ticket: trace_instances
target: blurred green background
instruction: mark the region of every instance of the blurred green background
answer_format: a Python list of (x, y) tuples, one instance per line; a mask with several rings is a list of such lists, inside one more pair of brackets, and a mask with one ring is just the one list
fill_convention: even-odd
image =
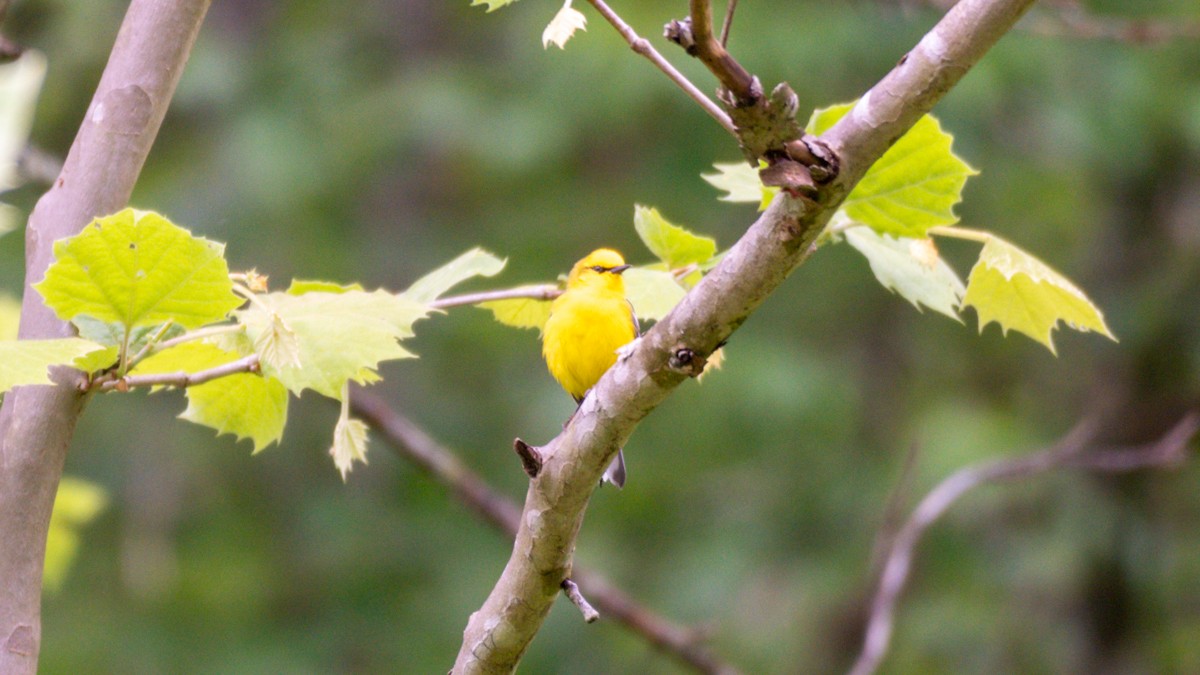
[[(935, 110), (960, 154), (978, 170), (959, 209), (965, 225), (996, 231), (1064, 272), (1092, 296), (1121, 342), (1060, 330), (1057, 359), (1026, 337), (919, 312), (878, 286), (864, 260), (848, 246), (827, 247), (797, 272), (730, 341), (725, 368), (700, 384), (688, 383), (641, 425), (626, 448), (631, 476), (626, 490), (596, 493), (576, 556), (669, 618), (710, 630), (715, 651), (751, 673), (837, 672), (852, 661), (873, 576), (873, 541), (909, 448), (920, 449), (911, 502), (958, 466), (1050, 445), (1083, 417), (1098, 415), (1106, 445), (1154, 440), (1198, 402), (1200, 362), (1200, 41), (1148, 45), (1044, 36), (1020, 29), (1004, 39)], [(752, 206), (723, 204), (698, 174), (739, 155), (730, 138), (583, 4), (590, 26), (563, 50), (541, 48), (540, 35), (559, 3), (527, 0), (492, 14), (456, 2), (215, 1), (133, 201), (227, 245), (232, 268), (256, 268), (282, 287), (294, 275), (402, 289), (425, 272), (477, 244), (509, 259), (507, 271), (475, 290), (550, 280), (596, 245), (615, 245), (634, 262), (649, 262), (631, 226), (635, 202), (730, 246), (754, 218)], [(45, 598), (42, 673), (333, 673), (446, 672), (468, 617), (483, 601), (512, 549), (508, 539), (480, 523), (440, 485), (394, 455), (376, 434), (369, 460), (343, 484), (326, 453), (337, 409), (315, 396), (294, 403), (282, 445), (251, 458), (249, 446), (173, 418), (185, 407), (179, 394), (98, 396), (83, 416), (65, 471), (107, 489), (111, 505), (84, 533), (80, 554), (61, 589)], [(885, 673), (1200, 673), (1200, 465), (1110, 478), (1063, 472), (968, 495), (923, 541)], [(514, 436), (539, 443), (553, 436), (573, 407), (541, 364), (536, 334), (498, 326), (486, 312), (468, 307), (422, 322), (411, 345), (421, 359), (389, 364), (377, 391), (514, 499), (527, 483), (510, 448)], [(742, 3), (729, 47), (767, 85), (789, 80), (806, 110), (856, 97), (883, 75), (940, 16), (917, 2), (804, 2)], [(32, 135), (41, 148), (64, 156), (83, 115), (127, 5), (118, 1), (16, 0), (4, 28), (8, 37), (47, 53), (50, 67)], [(608, 621), (585, 627), (574, 607), (560, 601), (522, 663), (527, 673), (683, 673), (675, 661)], [(617, 2), (614, 8), (707, 92), (716, 84), (699, 66), (658, 37), (663, 23), (686, 13), (684, 2)], [(1088, 3), (1094, 12), (1199, 21), (1194, 0)], [(0, 239), (0, 287), (17, 293), (23, 271), (20, 234)], [(943, 251), (965, 276), (977, 247), (950, 242)], [(40, 188), (29, 185), (8, 197), (31, 208)]]

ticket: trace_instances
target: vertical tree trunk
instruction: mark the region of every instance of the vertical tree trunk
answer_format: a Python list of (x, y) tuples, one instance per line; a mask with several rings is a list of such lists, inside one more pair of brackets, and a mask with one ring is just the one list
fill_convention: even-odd
[[(26, 235), (26, 271), (20, 330), (22, 340), (70, 336), (73, 329), (45, 307), (31, 285), (41, 279), (52, 258), (54, 240), (78, 233), (92, 218), (114, 212), (125, 206), (154, 140), (211, 0), (132, 0), (110, 58), (60, 176), (31, 213)], [(69, 369), (55, 376), (58, 385), (22, 387), (8, 393), (0, 410), (0, 674), (36, 673), (41, 638), (40, 600), (47, 528), (67, 449), (83, 402)]]

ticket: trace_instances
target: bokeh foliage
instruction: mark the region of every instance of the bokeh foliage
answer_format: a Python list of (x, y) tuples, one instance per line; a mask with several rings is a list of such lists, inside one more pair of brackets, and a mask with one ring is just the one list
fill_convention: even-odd
[[(935, 110), (961, 155), (978, 170), (958, 211), (964, 222), (1020, 243), (1085, 288), (1122, 342), (1063, 331), (1054, 358), (1034, 342), (923, 313), (878, 287), (866, 263), (848, 247), (828, 247), (812, 259), (732, 338), (722, 372), (682, 389), (640, 427), (627, 448), (631, 476), (624, 492), (602, 490), (589, 511), (577, 556), (670, 617), (712, 627), (716, 649), (750, 672), (824, 672), (844, 666), (855, 651), (875, 532), (908, 448), (918, 446), (917, 493), (964, 463), (1030, 450), (1057, 439), (1081, 416), (1100, 414), (1106, 443), (1134, 443), (1159, 435), (1197, 400), (1200, 333), (1200, 42), (1141, 47), (1014, 32)], [(133, 201), (227, 244), (231, 265), (286, 278), (326, 278), (397, 290), (464, 250), (480, 245), (509, 259), (507, 270), (478, 289), (551, 279), (598, 244), (642, 255), (633, 224), (634, 203), (654, 204), (666, 218), (730, 245), (754, 217), (754, 206), (725, 204), (699, 174), (739, 156), (730, 138), (594, 16), (564, 51), (543, 49), (539, 36), (559, 5), (526, 0), (492, 14), (458, 3), (225, 0), (213, 7)], [(43, 672), (442, 672), (452, 659), (468, 614), (479, 607), (511, 547), (411, 466), (391, 458), (377, 441), (369, 464), (344, 486), (325, 455), (336, 406), (309, 396), (297, 402), (281, 446), (251, 458), (250, 445), (174, 420), (182, 400), (137, 394), (93, 400), (80, 425), (66, 472), (104, 486), (110, 505), (85, 532), (75, 568), (45, 605)], [(889, 672), (1093, 672), (1097, 670), (1200, 671), (1198, 468), (1113, 479), (1064, 474), (970, 495), (926, 541), (901, 613)], [(485, 310), (460, 309), (432, 319), (410, 345), (422, 358), (388, 365), (381, 391), (514, 499), (526, 483), (508, 447), (515, 435), (537, 442), (552, 437), (573, 406), (544, 371), (534, 333), (499, 327)], [(766, 83), (790, 80), (806, 110), (855, 97), (883, 75), (938, 17), (916, 3), (743, 2), (729, 47)], [(50, 70), (32, 137), (42, 148), (64, 155), (85, 110), (126, 3), (18, 0), (4, 25), (8, 36), (47, 52)], [(613, 625), (583, 626), (575, 609), (560, 602), (523, 663), (528, 672), (675, 672), (677, 665)], [(685, 11), (682, 3), (626, 3), (615, 7), (646, 37)], [(19, 234), (0, 239), (0, 286), (19, 290), (22, 270)], [(1191, 0), (1140, 3), (1142, 14), (1196, 20)], [(706, 91), (715, 86), (695, 62), (658, 45)], [(946, 243), (942, 250), (964, 270), (977, 249)], [(28, 209), (38, 192), (27, 185), (10, 200)], [(1110, 1), (1096, 11), (1132, 11)]]

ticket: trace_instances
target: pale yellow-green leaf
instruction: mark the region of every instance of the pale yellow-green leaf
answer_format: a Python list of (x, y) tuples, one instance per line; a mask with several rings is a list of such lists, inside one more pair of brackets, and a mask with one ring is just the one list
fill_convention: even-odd
[(361, 461), (365, 466), (367, 462), (366, 455), (368, 440), (368, 427), (362, 421), (351, 418), (344, 414), (339, 419), (335, 427), (333, 444), (329, 452), (344, 481), (351, 470), (355, 461)]
[[(978, 173), (952, 152), (952, 136), (942, 130), (938, 121), (926, 114), (875, 163), (847, 198), (841, 207), (850, 218), (884, 234), (921, 239), (930, 227), (953, 224), (958, 220), (952, 209), (961, 199), (962, 190), (967, 178)], [(819, 136), (856, 105), (851, 103), (814, 111), (807, 128), (809, 133)]]
[[(256, 453), (281, 439), (286, 421), (288, 405), (288, 393), (282, 383), (273, 378), (251, 373), (236, 373), (185, 389), (189, 406), (180, 414), (180, 418), (215, 429), (218, 434), (231, 433), (239, 439), (250, 438)], [(187, 342), (162, 351), (142, 361), (130, 374), (136, 375), (158, 373), (198, 373), (237, 360), (240, 355), (203, 342)]]
[(6, 294), (0, 293), (0, 340), (16, 340), (18, 333), (20, 319), (21, 305), (20, 300)]
[(559, 10), (543, 32), (542, 39), (544, 49), (548, 49), (551, 42), (561, 49), (565, 48), (566, 42), (572, 37), (576, 30), (586, 30), (586, 18), (582, 13), (570, 6), (569, 2)]
[(858, 226), (845, 230), (844, 234), (848, 243), (866, 257), (874, 274), (881, 285), (899, 294), (919, 309), (923, 305), (961, 322), (958, 314), (965, 288), (957, 274), (938, 254), (931, 241), (905, 238), (896, 239), (886, 235), (880, 235), (868, 227)]
[(107, 508), (108, 498), (106, 491), (98, 485), (71, 477), (62, 477), (56, 494), (47, 537), (43, 585), (46, 590), (55, 591), (60, 589), (67, 573), (78, 552), (80, 541), (80, 530)]
[(16, 386), (43, 384), (51, 384), (48, 367), (55, 365), (72, 365), (74, 360), (94, 352), (108, 350), (105, 346), (80, 338), (79, 337), (44, 340), (0, 341), (0, 394)]
[(419, 279), (399, 295), (420, 304), (427, 305), (440, 297), (452, 287), (464, 281), (477, 276), (490, 277), (498, 273), (504, 268), (506, 261), (480, 248), (475, 248), (461, 255), (452, 261), (438, 268)]
[(343, 293), (352, 290), (364, 290), (362, 286), (357, 283), (345, 284), (339, 284), (335, 282), (316, 280), (307, 280), (293, 279), (286, 292), (293, 295), (302, 295), (306, 293), (313, 292)]
[(15, 207), (4, 203), (0, 203), (0, 237), (12, 231), (18, 227), (24, 217), (24, 213)]
[(23, 52), (20, 57), (9, 63), (0, 65), (0, 193), (20, 185), (20, 178), (17, 168), (17, 159), (27, 144), (37, 100), (46, 72), (46, 57), (40, 52), (30, 49)]
[(670, 272), (640, 268), (631, 268), (622, 274), (625, 283), (626, 295), (633, 306), (634, 312), (640, 321), (657, 321), (667, 314), (684, 296), (686, 292), (679, 284)]
[(473, 0), (471, 6), (485, 5), (488, 12), (490, 12), (515, 2), (517, 0)]
[(326, 396), (338, 399), (347, 380), (364, 383), (381, 361), (413, 357), (398, 341), (412, 335), (412, 323), (428, 314), (428, 308), (405, 298), (378, 290), (373, 292), (349, 291), (340, 294), (315, 292), (298, 296), (276, 293), (259, 296), (259, 301), (246, 309), (235, 312), (237, 319), (246, 326), (247, 334), (257, 345), (259, 336), (273, 327), (275, 315), (294, 333), (299, 349), (299, 366), (272, 366), (263, 361), (264, 372), (278, 378), (292, 392), (298, 395), (305, 389), (312, 389)]
[(107, 368), (116, 364), (119, 354), (119, 347), (115, 346), (108, 346), (95, 350), (75, 358), (72, 362), (72, 367), (88, 373), (93, 373)]
[[(775, 187), (762, 186), (757, 170), (746, 163), (714, 163), (716, 174), (702, 174), (701, 177), (719, 190), (723, 190), (727, 193), (719, 197), (721, 201), (736, 202), (757, 203), (759, 211), (764, 211), (779, 190)], [(766, 162), (759, 160), (759, 168), (766, 167)]]
[(497, 321), (503, 324), (524, 329), (542, 329), (549, 317), (551, 301), (528, 298), (515, 298), (479, 303), (479, 307), (490, 310)]
[(634, 219), (635, 229), (648, 249), (671, 269), (679, 268), (692, 263), (702, 263), (712, 258), (716, 252), (716, 243), (714, 239), (695, 234), (668, 221), (654, 208), (636, 205)]
[(278, 370), (286, 368), (297, 368), (301, 366), (299, 342), (295, 333), (277, 313), (269, 313), (267, 324), (253, 341), (253, 350), (259, 354), (263, 364), (269, 369)]
[(172, 321), (186, 328), (193, 328), (222, 319), (243, 301), (233, 294), (222, 245), (195, 236), (156, 213), (125, 209), (119, 213), (94, 220), (79, 235), (54, 242), (55, 260), (47, 271), (45, 279), (34, 286), (59, 317), (67, 321), (84, 314), (99, 321), (120, 323), (128, 329)]
[(1060, 320), (1078, 331), (1093, 331), (1116, 340), (1106, 325), (1098, 308), (1070, 281), (1038, 259), (1012, 244), (994, 236), (989, 236), (969, 277), (963, 304), (975, 307), (979, 317), (980, 330), (992, 321), (997, 322), (1005, 333), (1010, 329), (1026, 334), (1044, 345), (1054, 354), (1052, 332)]

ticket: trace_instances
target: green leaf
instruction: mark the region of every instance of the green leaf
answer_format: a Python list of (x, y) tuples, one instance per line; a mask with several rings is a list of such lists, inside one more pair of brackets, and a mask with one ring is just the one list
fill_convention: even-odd
[[(745, 162), (737, 163), (714, 163), (717, 174), (702, 174), (701, 177), (719, 190), (727, 191), (725, 195), (718, 197), (721, 201), (735, 202), (758, 203), (759, 212), (764, 211), (779, 190), (775, 187), (767, 187), (762, 184), (757, 171)], [(759, 168), (766, 167), (766, 162), (759, 160)]]
[(640, 321), (657, 321), (667, 314), (687, 294), (670, 272), (640, 268), (630, 268), (622, 274), (625, 283), (626, 295), (633, 306), (633, 310)]
[(233, 313), (246, 328), (247, 335), (258, 347), (260, 335), (281, 323), (294, 334), (298, 349), (299, 365), (271, 364), (264, 356), (263, 371), (277, 378), (292, 392), (298, 395), (305, 389), (312, 389), (325, 396), (339, 398), (347, 380), (363, 383), (373, 380), (375, 369), (381, 361), (414, 357), (397, 341), (412, 336), (412, 323), (428, 315), (429, 309), (406, 298), (378, 290), (373, 292), (349, 291), (340, 294), (317, 292), (296, 296), (280, 293), (261, 295), (249, 308)]
[(72, 367), (87, 373), (94, 373), (108, 368), (117, 362), (119, 354), (119, 348), (116, 346), (108, 346), (101, 349), (89, 352), (81, 356), (75, 358), (71, 363)]
[[(25, 50), (18, 59), (0, 66), (0, 192), (17, 187), (21, 182), (17, 166), (18, 157), (27, 144), (37, 100), (46, 72), (46, 57), (36, 50)], [(0, 213), (0, 227), (4, 217)]]
[(1093, 331), (1117, 341), (1105, 324), (1101, 313), (1082, 291), (1060, 274), (1030, 254), (995, 236), (989, 236), (969, 277), (963, 304), (975, 307), (979, 317), (981, 331), (989, 322), (996, 321), (1006, 335), (1010, 329), (1029, 335), (1055, 353), (1052, 333), (1060, 320), (1079, 331)]
[(8, 295), (0, 293), (0, 340), (17, 340), (20, 319), (21, 305), (19, 300)]
[[(850, 219), (865, 224), (881, 234), (922, 239), (930, 227), (953, 224), (958, 220), (952, 209), (961, 199), (962, 190), (968, 177), (979, 173), (951, 152), (953, 136), (941, 130), (938, 120), (926, 114), (875, 163), (847, 198), (841, 207)], [(820, 135), (856, 105), (851, 103), (814, 111), (808, 125), (809, 133)]]
[(504, 268), (506, 261), (495, 256), (479, 248), (475, 248), (461, 255), (449, 263), (431, 272), (415, 282), (410, 288), (403, 292), (401, 296), (418, 303), (426, 305), (432, 302), (456, 285), (466, 280), (477, 276), (490, 277), (498, 273)]
[(515, 2), (517, 0), (473, 0), (471, 6), (487, 5), (487, 12), (490, 12)]
[(648, 249), (672, 270), (693, 263), (702, 263), (712, 258), (716, 251), (716, 243), (714, 239), (697, 235), (668, 221), (660, 215), (657, 209), (636, 205), (634, 219), (635, 229)]
[(107, 351), (107, 347), (76, 337), (45, 340), (0, 341), (0, 394), (17, 386), (44, 384), (51, 384), (48, 367), (56, 365), (71, 365), (74, 360), (96, 351)]
[(527, 329), (535, 328), (541, 330), (548, 319), (550, 313), (551, 301), (528, 298), (515, 298), (479, 303), (479, 307), (490, 310), (498, 322), (518, 328)]
[(43, 587), (50, 591), (59, 590), (78, 551), (80, 542), (80, 530), (98, 516), (108, 505), (108, 496), (104, 489), (95, 484), (71, 477), (63, 477), (59, 484), (50, 521), (46, 548)]
[(901, 295), (920, 310), (921, 304), (961, 322), (957, 308), (961, 306), (965, 287), (955, 272), (939, 255), (932, 241), (928, 239), (893, 238), (887, 235), (881, 235), (864, 226), (856, 226), (843, 231), (847, 242), (866, 257), (874, 274), (881, 285)]
[(94, 220), (79, 235), (54, 242), (56, 260), (47, 271), (45, 279), (34, 286), (60, 318), (68, 321), (84, 314), (102, 322), (119, 323), (128, 329), (165, 323), (170, 320), (186, 328), (194, 328), (222, 319), (242, 302), (233, 292), (221, 245), (193, 235), (156, 213), (125, 209), (119, 213)]
[[(122, 344), (125, 330), (122, 324), (101, 322), (85, 315), (78, 315), (72, 321), (78, 330), (81, 337), (105, 345), (116, 346)], [(128, 350), (131, 354), (136, 353), (163, 328), (162, 324), (134, 328), (129, 333), (129, 346)], [(160, 341), (167, 340), (181, 335), (187, 331), (182, 326), (172, 323), (160, 336)]]
[[(252, 439), (255, 454), (281, 439), (286, 421), (288, 405), (288, 392), (279, 380), (252, 373), (239, 373), (219, 378), (186, 389), (188, 406), (179, 417), (188, 421), (215, 429), (218, 434), (233, 433), (239, 441), (244, 438)], [(202, 342), (188, 342), (149, 356), (133, 370), (131, 374), (171, 373), (182, 372), (195, 373), (210, 369), (242, 358), (239, 354), (223, 350), (214, 345)]]
[(15, 207), (4, 203), (0, 203), (0, 237), (12, 231), (20, 225), (24, 216), (23, 212)]
[(293, 279), (289, 287), (286, 292), (292, 295), (302, 295), (306, 293), (313, 292), (342, 293), (353, 290), (364, 290), (360, 284), (354, 283), (344, 285), (333, 282), (316, 280), (305, 280)]
[(572, 7), (569, 2), (559, 10), (543, 32), (542, 39), (544, 49), (548, 49), (549, 44), (553, 43), (561, 49), (565, 48), (566, 42), (572, 37), (576, 30), (586, 30), (586, 17), (580, 12)]
[(347, 406), (343, 406), (342, 412), (335, 427), (333, 444), (329, 451), (334, 461), (336, 467), (345, 481), (354, 461), (361, 461), (365, 466), (368, 440), (368, 428), (364, 422), (349, 417)]

